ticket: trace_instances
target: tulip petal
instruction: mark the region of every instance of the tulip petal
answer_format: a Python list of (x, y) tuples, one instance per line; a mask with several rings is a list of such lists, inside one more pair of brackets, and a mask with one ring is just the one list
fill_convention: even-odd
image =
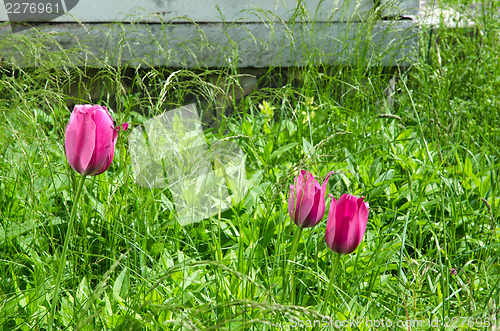
[(118, 132), (113, 128), (113, 121), (109, 113), (106, 108), (96, 105), (93, 109), (94, 113), (93, 118), (96, 126), (95, 143), (95, 148), (92, 160), (92, 164), (89, 164), (87, 172), (88, 175), (97, 175), (108, 169), (113, 159)]
[(333, 250), (333, 245), (335, 237), (336, 225), (335, 218), (336, 204), (337, 202), (334, 197), (330, 193), (329, 197), (331, 197), (331, 201), (328, 214), (325, 235), (325, 240), (328, 246)]
[(336, 220), (338, 228), (335, 236), (335, 240), (337, 251), (342, 254), (347, 254), (353, 251), (358, 246), (354, 244), (356, 243), (358, 234), (359, 234), (357, 220), (355, 219), (357, 208), (356, 197), (345, 194), (341, 196), (338, 202), (336, 213)]
[(290, 186), (289, 209), (289, 214), (294, 223), (298, 224), (298, 218), (299, 214), (298, 211), (300, 206), (300, 202), (302, 197), (302, 191), (301, 187), (302, 187), (303, 178), (305, 171), (301, 169), (301, 171), (294, 181), (294, 185)]
[(326, 186), (329, 179), (330, 175), (329, 173), (320, 188), (318, 181), (315, 181), (315, 187), (316, 191), (315, 193), (314, 208), (312, 208), (308, 216), (311, 222), (307, 225), (310, 227), (314, 226), (320, 222), (324, 215), (325, 211), (325, 202)]
[(128, 130), (128, 124), (126, 123), (115, 128), (113, 120), (107, 109), (98, 105), (87, 105), (75, 105), (68, 124), (66, 127), (65, 146), (68, 161), (74, 170), (83, 175), (97, 175), (106, 171), (112, 162), (119, 129)]
[[(298, 176), (297, 176), (294, 181), (294, 185), (290, 187), (292, 188), (293, 186), (293, 198), (289, 198), (289, 208), (290, 206), (290, 202), (292, 203), (291, 207), (292, 205), (293, 210), (290, 214), (290, 216), (294, 222), (298, 225), (300, 204), (302, 199), (303, 194), (303, 190), (302, 190), (304, 178), (303, 178), (306, 172), (303, 170), (301, 170)], [(291, 191), (290, 194), (292, 194)]]
[(352, 252), (358, 247), (362, 240), (366, 230), (368, 215), (368, 204), (363, 201), (364, 198), (359, 198), (350, 195), (344, 194), (335, 204), (330, 206), (327, 223), (327, 227), (325, 235), (325, 239), (329, 247), (334, 251), (341, 254), (348, 254)]
[[(305, 217), (301, 225), (304, 227), (312, 227), (316, 225), (319, 221), (320, 220), (317, 220), (321, 203), (321, 188), (318, 183), (315, 183), (312, 189), (313, 190), (311, 202), (311, 207), (309, 210), (309, 212)], [(324, 206), (323, 208), (323, 216), (324, 214)]]
[(368, 211), (367, 204), (362, 200), (365, 198), (357, 198), (356, 203), (356, 213), (353, 219), (353, 223), (355, 231), (353, 231), (352, 235), (349, 239), (352, 245), (348, 253), (350, 253), (358, 247), (362, 240), (366, 231), (368, 216)]
[(311, 211), (314, 205), (317, 188), (315, 184), (319, 185), (311, 173), (307, 172), (306, 175), (306, 181), (302, 183), (300, 187), (301, 193), (300, 199), (298, 202), (298, 210), (299, 214), (298, 219), (298, 225), (302, 226), (304, 221)]
[(311, 173), (302, 169), (294, 181), (294, 185), (290, 186), (289, 191), (288, 210), (290, 217), (294, 222), (297, 225), (301, 227), (312, 227), (318, 224), (324, 216), (325, 210), (325, 195), (327, 183), (330, 176), (333, 172), (329, 173), (321, 186)]
[(65, 136), (65, 148), (68, 161), (75, 171), (78, 172), (83, 175), (93, 155), (95, 147), (95, 124), (90, 115), (76, 106), (71, 115), (69, 123), (66, 127)]
[(338, 208), (336, 214), (337, 218), (351, 219), (356, 215), (357, 209), (357, 198), (353, 196), (347, 194), (343, 194), (338, 201)]

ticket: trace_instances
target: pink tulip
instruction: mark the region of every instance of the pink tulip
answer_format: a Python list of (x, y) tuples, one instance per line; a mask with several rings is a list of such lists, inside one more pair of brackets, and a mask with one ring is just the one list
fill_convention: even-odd
[(114, 128), (113, 120), (107, 109), (98, 105), (76, 105), (67, 124), (65, 134), (65, 145), (66, 155), (69, 163), (73, 169), (82, 175), (98, 175), (107, 170), (113, 159), (116, 142), (119, 129), (128, 130), (128, 123), (125, 123), (118, 127)]
[(301, 227), (312, 227), (319, 223), (323, 217), (325, 212), (325, 197), (326, 187), (330, 174), (328, 174), (321, 187), (312, 174), (304, 170), (301, 170), (299, 175), (295, 178), (294, 185), (290, 185), (289, 196), (288, 211), (291, 219), (293, 220), (295, 224)]
[(369, 204), (363, 201), (364, 198), (359, 198), (344, 193), (337, 202), (330, 194), (332, 198), (327, 219), (325, 238), (327, 244), (331, 250), (340, 254), (348, 254), (352, 252), (358, 247), (362, 240), (366, 230), (369, 210), (368, 211)]

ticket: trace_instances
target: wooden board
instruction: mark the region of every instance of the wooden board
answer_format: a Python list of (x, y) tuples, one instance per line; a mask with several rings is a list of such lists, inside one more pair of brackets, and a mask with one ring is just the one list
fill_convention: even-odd
[[(77, 21), (84, 22), (166, 22), (182, 18), (187, 21), (204, 22), (254, 22), (287, 20), (306, 21), (311, 20), (319, 22), (346, 21), (356, 21), (363, 20), (373, 9), (375, 0), (249, 0), (241, 1), (227, 0), (223, 1), (217, 0), (144, 0), (140, 1), (134, 0), (80, 0), (77, 5), (66, 14), (53, 20), (57, 22), (73, 22)], [(5, 6), (0, 5), (0, 21), (9, 21)], [(47, 21), (46, 18), (39, 21)]]
[(398, 18), (403, 18), (416, 19), (419, 13), (419, 9), (420, 5), (419, 0), (381, 0), (380, 5), (381, 16), (386, 19), (391, 18), (397, 19)]
[[(200, 24), (181, 23), (177, 24), (107, 24), (93, 23), (78, 25), (73, 23), (43, 25), (39, 27), (12, 34), (9, 25), (0, 26), (0, 38), (18, 38), (4, 44), (17, 46), (10, 49), (0, 49), (0, 55), (8, 62), (21, 66), (32, 66), (44, 54), (38, 53), (32, 54), (28, 51), (21, 53), (16, 49), (23, 49), (21, 35), (26, 35), (32, 40), (47, 40), (46, 52), (58, 52), (61, 48), (79, 50), (72, 53), (73, 65), (100, 65), (104, 62), (114, 66), (140, 66), (144, 67), (159, 66), (196, 68), (205, 67), (219, 67), (231, 65), (243, 67), (298, 66), (309, 64), (322, 64), (333, 65), (360, 64), (364, 65), (379, 64), (389, 66), (409, 64), (416, 55), (417, 39), (417, 27), (414, 21), (381, 21), (374, 23), (357, 22), (345, 23), (323, 23), (286, 25), (281, 23), (268, 24), (256, 23), (241, 24), (237, 23), (227, 24), (220, 23)], [(44, 37), (39, 36), (40, 32), (44, 33)]]
[[(362, 64), (408, 65), (417, 53), (417, 27), (414, 17), (418, 12), (418, 0), (248, 0), (244, 1), (194, 0), (79, 0), (64, 0), (69, 12), (49, 22), (45, 18), (33, 29), (16, 31), (15, 35), (24, 34), (35, 40), (48, 40), (53, 35), (53, 41), (47, 41), (47, 51), (56, 52), (61, 49), (78, 49), (82, 55), (73, 59), (74, 65), (83, 65), (92, 61), (97, 65), (105, 63), (111, 65), (189, 67), (218, 67), (230, 65), (241, 67), (299, 66), (311, 63), (323, 63), (329, 65)], [(20, 52), (16, 46), (11, 49), (0, 49), (0, 57), (14, 64), (25, 66), (37, 62), (26, 51)], [(14, 38), (8, 23), (0, 26), (0, 38)], [(5, 5), (0, 4), (0, 22), (9, 20)], [(39, 31), (50, 35), (38, 35)]]

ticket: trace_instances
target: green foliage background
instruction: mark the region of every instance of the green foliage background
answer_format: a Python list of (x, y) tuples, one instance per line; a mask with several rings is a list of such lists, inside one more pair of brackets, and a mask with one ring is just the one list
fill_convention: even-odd
[[(315, 330), (314, 321), (365, 319), (389, 321), (440, 321), (465, 328), (483, 330), (500, 321), (500, 194), (499, 190), (500, 106), (499, 18), (494, 8), (478, 16), (476, 29), (420, 29), (420, 54), (412, 66), (394, 71), (379, 66), (329, 67), (313, 63), (301, 68), (270, 68), (259, 80), (259, 88), (238, 102), (227, 99), (227, 111), (219, 115), (216, 129), (207, 125), (217, 104), (213, 95), (228, 94), (244, 73), (236, 68), (205, 70), (138, 69), (106, 66), (95, 68), (67, 66), (74, 49), (50, 53), (33, 67), (23, 68), (0, 61), (0, 328), (6, 330), (46, 329), (57, 264), (79, 176), (67, 164), (64, 151), (64, 129), (73, 103), (87, 103), (91, 84), (101, 84), (94, 101), (111, 109), (116, 123), (129, 122), (132, 127), (161, 112), (194, 101), (207, 123), (206, 138), (210, 144), (226, 138), (239, 144), (247, 156), (247, 173), (252, 185), (247, 197), (231, 210), (185, 227), (178, 226), (169, 189), (146, 189), (135, 185), (127, 149), (127, 132), (120, 133), (113, 163), (107, 172), (86, 182), (71, 243), (55, 321), (60, 329), (158, 330), (189, 329), (268, 330), (302, 325)], [(343, 192), (366, 197), (371, 209), (365, 240), (352, 255), (342, 257), (337, 273), (331, 273), (333, 254), (324, 243), (325, 221), (302, 233), (292, 274), (296, 287), (296, 303), (283, 294), (284, 269), (292, 263), (289, 254), (296, 227), (287, 215), (288, 189), (299, 169), (308, 169), (321, 180), (334, 169), (328, 189), (337, 199)], [(0, 40), (0, 48), (21, 47), (28, 55), (45, 51), (45, 41), (17, 36)], [(333, 303), (323, 302), (330, 277), (335, 277)], [(359, 323), (345, 329), (371, 329), (368, 323)], [(388, 86), (395, 77), (395, 90), (388, 96)]]

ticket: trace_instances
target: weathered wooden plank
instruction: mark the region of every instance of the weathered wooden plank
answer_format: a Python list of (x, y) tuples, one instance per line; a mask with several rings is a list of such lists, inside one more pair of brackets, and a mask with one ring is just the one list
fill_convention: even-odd
[(380, 0), (380, 6), (381, 16), (385, 18), (395, 18), (393, 19), (402, 18), (416, 18), (419, 12), (419, 0)]
[(281, 23), (267, 24), (260, 23), (232, 24), (213, 23), (209, 24), (106, 24), (92, 23), (80, 25), (72, 24), (56, 24), (46, 25), (12, 34), (8, 25), (0, 26), (0, 38), (18, 38), (9, 43), (16, 46), (10, 49), (0, 49), (0, 56), (9, 62), (22, 66), (31, 65), (45, 54), (16, 51), (24, 47), (18, 43), (23, 41), (22, 35), (29, 35), (31, 40), (42, 40), (38, 33), (49, 33), (54, 39), (47, 43), (46, 52), (57, 52), (61, 49), (81, 49), (79, 55), (74, 58), (73, 65), (101, 65), (105, 62), (110, 65), (187, 67), (189, 68), (233, 66), (244, 67), (300, 66), (310, 63), (334, 65), (361, 64), (404, 65), (410, 63), (416, 52), (417, 42), (417, 27), (414, 21), (380, 21), (376, 23), (355, 22), (347, 23), (323, 23), (286, 25)]
[[(55, 22), (138, 22), (160, 23), (183, 18), (188, 21), (203, 22), (254, 22), (287, 20), (305, 21), (310, 20), (321, 22), (362, 20), (367, 17), (374, 7), (374, 0), (257, 0), (235, 1), (205, 0), (144, 0), (140, 1), (134, 0), (80, 0), (78, 4), (66, 14), (54, 19)], [(0, 21), (9, 21), (5, 6), (0, 5)], [(46, 17), (38, 21), (47, 22)]]

